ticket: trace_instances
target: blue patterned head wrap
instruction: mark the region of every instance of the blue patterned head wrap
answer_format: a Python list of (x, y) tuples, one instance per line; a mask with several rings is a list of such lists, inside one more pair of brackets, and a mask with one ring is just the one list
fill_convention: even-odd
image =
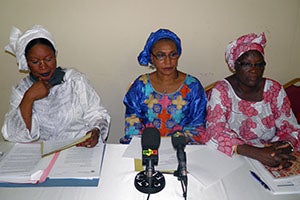
[(153, 46), (158, 40), (165, 39), (170, 39), (175, 42), (175, 43), (177, 47), (177, 52), (180, 56), (181, 54), (181, 41), (179, 37), (174, 33), (169, 30), (165, 29), (160, 29), (155, 32), (152, 32), (147, 40), (147, 41), (144, 47), (144, 50), (139, 54), (138, 59), (140, 65), (144, 66), (148, 66), (149, 63), (152, 64), (151, 59), (151, 51)]

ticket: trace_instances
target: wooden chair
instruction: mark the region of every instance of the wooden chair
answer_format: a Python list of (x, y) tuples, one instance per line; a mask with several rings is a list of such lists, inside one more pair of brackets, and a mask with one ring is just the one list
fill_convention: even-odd
[(214, 82), (209, 85), (205, 87), (204, 88), (204, 89), (206, 93), (207, 98), (209, 98), (209, 96), (213, 87), (215, 86), (216, 82)]
[(292, 80), (283, 85), (284, 88), (291, 103), (291, 108), (297, 119), (299, 124), (300, 124), (300, 78), (296, 78)]

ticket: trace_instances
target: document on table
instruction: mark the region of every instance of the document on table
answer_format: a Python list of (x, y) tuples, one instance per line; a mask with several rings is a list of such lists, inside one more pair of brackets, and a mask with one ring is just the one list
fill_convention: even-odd
[(50, 172), (48, 177), (51, 179), (99, 179), (101, 171), (103, 158), (105, 149), (105, 144), (99, 142), (96, 146), (92, 148), (80, 147), (75, 146), (60, 152), (55, 164)]
[[(236, 157), (232, 158), (217, 150), (211, 145), (186, 145), (187, 169), (189, 173), (193, 176), (201, 183), (203, 187), (207, 187), (215, 183), (239, 167), (244, 164), (244, 160), (240, 157)], [(173, 171), (177, 170), (178, 162), (176, 154), (176, 150), (173, 148), (170, 137), (161, 138), (161, 143), (158, 152), (159, 157), (159, 161), (158, 166), (154, 169), (161, 171)], [(123, 157), (128, 157), (132, 158), (141, 159), (141, 154), (142, 150), (140, 137), (133, 137), (130, 144), (124, 152)]]
[(46, 170), (50, 163), (53, 157), (51, 156), (41, 159), (41, 147), (40, 143), (25, 143), (27, 144), (16, 143), (8, 153), (6, 153), (0, 163), (0, 182), (23, 183), (35, 183), (39, 182), (43, 175), (45, 177)]
[(93, 132), (89, 132), (89, 133), (85, 135), (82, 137), (73, 138), (62, 140), (56, 140), (42, 141), (41, 145), (41, 149), (42, 157), (67, 149), (76, 145), (82, 142), (91, 137), (92, 133)]
[[(265, 184), (267, 184), (273, 194), (291, 194), (293, 193), (300, 194), (300, 178), (299, 169), (295, 170), (296, 169), (291, 169), (294, 167), (299, 167), (299, 163), (296, 163), (296, 165), (289, 169), (284, 169), (282, 170), (291, 171), (296, 171), (298, 170), (298, 175), (287, 176), (280, 178), (275, 178), (270, 172), (263, 164), (258, 161), (253, 159), (247, 158), (247, 160), (254, 169), (256, 173)], [(299, 160), (297, 160), (293, 162), (299, 162)]]
[(244, 164), (244, 159), (238, 156), (230, 157), (214, 148), (212, 144), (208, 143), (205, 145), (198, 145), (197, 150), (187, 154), (187, 158), (188, 162), (187, 168), (191, 175), (193, 175), (205, 188), (215, 183), (223, 178), (230, 173)]
[[(177, 157), (176, 156), (176, 152), (172, 145), (171, 141), (171, 137), (163, 137), (162, 139), (161, 137), (161, 142), (159, 147), (158, 152), (159, 157), (157, 166), (155, 166), (155, 169), (161, 171), (174, 171), (177, 169), (178, 165)], [(125, 151), (123, 155), (123, 157), (133, 158), (141, 160), (142, 158), (142, 154), (141, 137), (140, 137), (134, 136), (136, 137), (133, 137), (129, 145)], [(143, 167), (141, 166), (140, 166), (135, 169), (139, 171)]]

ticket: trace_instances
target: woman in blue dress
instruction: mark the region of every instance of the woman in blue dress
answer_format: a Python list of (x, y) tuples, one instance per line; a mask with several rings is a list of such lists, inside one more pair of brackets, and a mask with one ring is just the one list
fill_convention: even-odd
[(205, 124), (207, 98), (204, 90), (199, 80), (191, 75), (182, 72), (177, 69), (178, 63), (181, 53), (181, 42), (177, 35), (169, 30), (165, 29), (159, 29), (158, 31), (151, 33), (142, 52), (138, 56), (139, 63), (143, 66), (149, 66), (156, 70), (152, 72), (141, 75), (133, 82), (125, 96), (123, 101), (126, 108), (125, 117), (125, 136), (120, 139), (120, 143), (126, 144), (130, 142), (133, 136), (142, 134), (143, 130), (148, 127), (154, 127), (158, 129), (162, 137), (169, 136), (178, 131), (186, 136), (189, 143), (194, 144), (204, 143), (206, 141), (204, 128)]

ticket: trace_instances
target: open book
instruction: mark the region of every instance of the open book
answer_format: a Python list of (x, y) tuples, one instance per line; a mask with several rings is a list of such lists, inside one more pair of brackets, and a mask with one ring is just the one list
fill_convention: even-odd
[[(64, 145), (60, 150), (64, 149), (64, 151), (55, 150), (56, 153), (43, 157), (41, 155), (41, 143), (15, 143), (10, 150), (4, 153), (0, 161), (0, 187), (22, 187), (45, 186), (97, 186), (99, 181), (105, 149), (105, 143), (100, 142), (93, 148), (78, 147), (74, 146), (77, 142), (74, 142), (69, 145)], [(69, 144), (65, 140), (64, 144)]]
[(259, 161), (248, 158), (247, 159), (251, 165), (252, 165), (255, 170), (255, 171), (260, 177), (269, 187), (270, 188), (272, 193), (277, 194), (298, 193), (300, 194), (300, 152), (293, 152), (293, 154), (297, 159), (294, 161), (292, 161), (293, 165), (289, 168), (283, 169), (269, 167), (259, 162)]

